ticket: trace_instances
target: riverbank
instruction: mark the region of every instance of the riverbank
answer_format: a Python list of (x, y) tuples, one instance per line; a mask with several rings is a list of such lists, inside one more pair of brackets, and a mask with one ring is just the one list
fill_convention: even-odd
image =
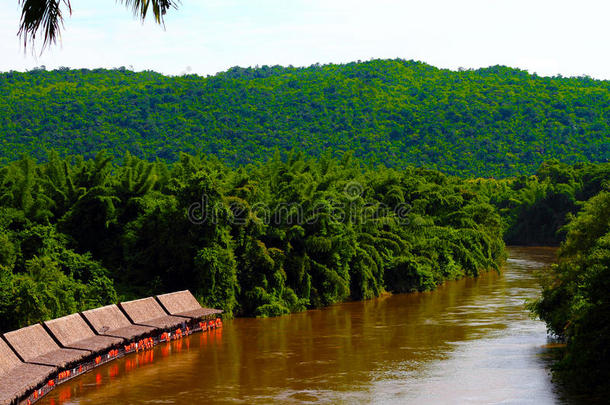
[(405, 403), (456, 402), (485, 403), (507, 401), (514, 403), (537, 404), (572, 403), (550, 379), (545, 323), (531, 319), (523, 303), (539, 294), (537, 273), (553, 263), (555, 248), (508, 247), (509, 259), (501, 273), (489, 272), (476, 277), (447, 282), (434, 291), (408, 294), (395, 294), (375, 299), (337, 304), (325, 308), (272, 318), (239, 318), (226, 321), (221, 334), (201, 335), (183, 340), (179, 350), (173, 342), (170, 356), (164, 355), (161, 347), (153, 351), (155, 363), (136, 363), (135, 369), (127, 359), (100, 369), (98, 373), (70, 383), (47, 399), (45, 403), (98, 404), (111, 404), (151, 400), (172, 402), (179, 396), (193, 401), (261, 403), (323, 403), (362, 402)]

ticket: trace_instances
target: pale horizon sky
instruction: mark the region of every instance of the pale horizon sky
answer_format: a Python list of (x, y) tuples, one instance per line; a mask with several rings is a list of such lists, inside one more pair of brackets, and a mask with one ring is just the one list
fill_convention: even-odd
[(123, 66), (137, 70), (151, 70), (172, 75), (187, 73), (210, 75), (234, 66), (277, 65), (308, 66), (315, 63), (344, 63), (375, 58), (397, 58), (419, 60), (440, 68), (479, 68), (498, 64), (527, 70), (540, 75), (589, 76), (598, 79), (610, 79), (610, 24), (606, 22), (610, 14), (610, 5), (603, 1), (489, 0), (368, 1), (350, 0), (183, 0), (179, 8), (167, 13), (165, 30), (151, 21), (142, 24), (122, 5), (112, 0), (72, 0), (73, 16), (66, 15), (61, 41), (40, 56), (24, 51), (17, 34), (20, 11), (17, 0), (0, 0), (4, 6), (0, 21), (0, 71), (27, 70), (44, 65), (49, 69), (65, 66), (72, 68), (111, 68)]

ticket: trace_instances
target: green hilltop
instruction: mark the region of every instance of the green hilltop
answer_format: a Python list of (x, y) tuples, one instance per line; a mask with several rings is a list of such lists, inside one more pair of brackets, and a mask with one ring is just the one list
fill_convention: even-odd
[(520, 70), (499, 66), (475, 70), (454, 71), (436, 68), (420, 62), (400, 60), (373, 60), (366, 62), (309, 66), (305, 68), (281, 67), (233, 68), (213, 76), (166, 76), (152, 72), (134, 72), (124, 69), (72, 70), (64, 67), (50, 72), (42, 68), (23, 73), (14, 71), (0, 74), (0, 162), (12, 161), (24, 154), (46, 160), (48, 150), (57, 150), (61, 155), (80, 154), (90, 158), (103, 148), (117, 156), (123, 156), (126, 151), (143, 159), (177, 161), (180, 152), (213, 154), (229, 164), (236, 165), (268, 160), (277, 149), (283, 154), (294, 148), (311, 156), (319, 156), (329, 149), (338, 156), (348, 150), (365, 162), (399, 168), (415, 165), (464, 176), (489, 176), (500, 177), (534, 173), (543, 161), (554, 158), (567, 163), (609, 161), (610, 82), (583, 78), (542, 77)]

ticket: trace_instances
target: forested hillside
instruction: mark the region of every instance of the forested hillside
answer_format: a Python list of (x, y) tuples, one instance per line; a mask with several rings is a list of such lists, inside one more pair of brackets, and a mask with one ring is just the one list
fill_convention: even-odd
[(567, 163), (582, 161), (607, 161), (609, 157), (610, 82), (584, 78), (539, 77), (520, 70), (498, 67), (458, 72), (438, 69), (423, 63), (399, 60), (376, 60), (368, 62), (295, 68), (287, 67), (235, 68), (208, 78), (193, 75), (169, 77), (151, 72), (135, 73), (125, 69), (68, 70), (0, 73), (0, 158), (5, 162), (15, 160), (23, 153), (45, 160), (47, 148), (58, 150), (62, 155), (79, 154), (92, 158), (101, 148), (118, 157), (126, 152), (151, 161), (158, 158), (177, 161), (179, 152), (214, 154), (231, 166), (266, 160), (276, 151), (300, 150), (311, 156), (319, 156), (329, 149), (338, 156), (348, 149), (368, 163), (403, 168), (409, 164), (441, 170), (450, 174), (502, 177), (512, 175), (533, 174), (544, 160), (555, 158)]

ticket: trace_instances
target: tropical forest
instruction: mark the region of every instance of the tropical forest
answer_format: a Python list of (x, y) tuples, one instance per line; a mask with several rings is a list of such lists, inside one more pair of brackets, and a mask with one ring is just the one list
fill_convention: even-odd
[[(272, 354), (255, 359), (262, 364), (282, 356), (311, 356), (317, 347), (325, 347), (318, 329), (349, 340), (331, 346), (331, 362), (355, 358), (358, 365), (341, 365), (324, 371), (336, 376), (352, 367), (368, 370), (379, 366), (359, 351), (360, 337), (378, 333), (369, 343), (383, 359), (383, 344), (400, 354), (432, 345), (416, 339), (437, 339), (440, 346), (475, 340), (459, 316), (451, 336), (441, 333), (445, 317), (489, 312), (498, 302), (476, 305), (475, 298), (489, 300), (515, 278), (531, 279), (527, 292), (511, 301), (518, 317), (556, 344), (547, 366), (568, 402), (573, 394), (594, 402), (610, 393), (610, 81), (587, 77), (545, 76), (506, 66), (453, 70), (405, 59), (373, 59), (348, 63), (278, 66), (234, 67), (212, 75), (190, 73), (171, 75), (128, 68), (40, 68), (0, 72), (0, 332), (4, 333), (60, 317), (129, 300), (188, 289), (202, 306), (222, 310), (226, 324), (222, 343), (233, 363), (248, 362), (238, 347), (251, 344)], [(300, 329), (289, 336), (312, 339), (293, 351), (281, 352), (262, 328), (281, 335), (291, 322)], [(236, 369), (219, 372), (218, 379), (257, 381), (258, 377), (241, 375)], [(391, 338), (374, 330), (402, 325)], [(500, 328), (491, 313), (484, 333)], [(312, 401), (343, 400), (318, 393)], [(404, 356), (404, 364), (423, 362)], [(276, 375), (262, 385), (284, 378)]]

